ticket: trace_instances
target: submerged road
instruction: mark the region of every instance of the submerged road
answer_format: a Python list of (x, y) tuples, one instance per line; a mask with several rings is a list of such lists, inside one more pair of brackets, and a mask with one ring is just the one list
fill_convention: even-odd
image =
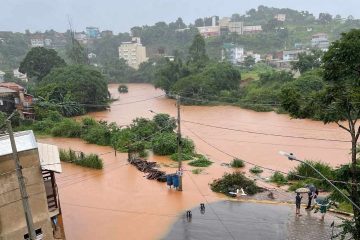
[(324, 222), (319, 219), (320, 213), (314, 214), (314, 213), (302, 210), (302, 216), (298, 217), (294, 216), (294, 209), (286, 205), (280, 205), (225, 201), (221, 201), (206, 206), (206, 210), (204, 214), (201, 213), (199, 208), (192, 209), (192, 217), (190, 221), (186, 216), (181, 216), (173, 226), (169, 233), (162, 239), (169, 240), (200, 240), (204, 239), (211, 240), (232, 240), (236, 239), (247, 240), (278, 240), (287, 239), (296, 240), (305, 239), (330, 240), (332, 232), (330, 226), (332, 218), (330, 217)]

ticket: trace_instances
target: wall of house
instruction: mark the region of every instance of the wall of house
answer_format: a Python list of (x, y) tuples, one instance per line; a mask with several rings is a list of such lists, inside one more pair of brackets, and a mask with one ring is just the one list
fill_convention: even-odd
[[(24, 213), (17, 177), (14, 171), (15, 165), (11, 155), (6, 155), (4, 156), (0, 156), (0, 233), (0, 239), (24, 239), (24, 235), (28, 232), (27, 229)], [(18, 153), (20, 161), (23, 168), (23, 174), (26, 186), (35, 229), (41, 229), (45, 239), (53, 239), (53, 235), (51, 223), (49, 215), (45, 190), (37, 149)]]

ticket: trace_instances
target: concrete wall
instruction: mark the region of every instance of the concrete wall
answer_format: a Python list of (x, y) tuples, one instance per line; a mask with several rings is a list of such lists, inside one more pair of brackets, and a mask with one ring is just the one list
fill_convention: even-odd
[[(15, 171), (15, 164), (12, 158), (12, 155), (0, 156), (0, 236), (0, 240), (4, 240), (17, 239), (21, 240), (27, 232), (27, 228), (17, 177)], [(53, 235), (51, 223), (49, 215), (46, 196), (37, 149), (21, 152), (19, 155), (20, 162), (23, 168), (23, 172), (33, 218), (35, 229), (41, 228), (44, 238), (42, 239), (53, 239)]]

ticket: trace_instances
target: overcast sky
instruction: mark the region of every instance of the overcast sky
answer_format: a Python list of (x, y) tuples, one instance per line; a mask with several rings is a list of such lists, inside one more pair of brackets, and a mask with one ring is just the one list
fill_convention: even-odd
[(259, 5), (263, 5), (272, 7), (289, 8), (300, 10), (306, 10), (313, 13), (317, 16), (321, 12), (327, 12), (334, 15), (339, 14), (345, 17), (352, 15), (357, 18), (360, 18), (360, 0), (0, 0), (0, 31), (8, 30), (22, 32), (26, 29), (30, 29), (31, 32), (49, 29), (53, 29), (57, 31), (65, 31), (68, 27), (68, 16), (70, 16), (73, 27), (76, 31), (84, 30), (86, 26), (96, 26), (103, 30), (109, 29), (115, 32), (127, 32), (133, 26), (151, 25), (159, 21), (171, 22), (181, 16), (186, 23), (193, 22), (196, 18), (214, 15), (225, 16), (229, 16), (233, 13), (244, 13), (251, 8), (255, 8)]

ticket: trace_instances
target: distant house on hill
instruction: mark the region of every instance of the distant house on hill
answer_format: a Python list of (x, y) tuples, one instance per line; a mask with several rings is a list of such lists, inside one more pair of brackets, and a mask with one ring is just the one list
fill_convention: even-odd
[(326, 51), (329, 47), (330, 43), (328, 39), (328, 35), (325, 33), (320, 33), (312, 35), (311, 44), (311, 46), (315, 48), (319, 48)]

